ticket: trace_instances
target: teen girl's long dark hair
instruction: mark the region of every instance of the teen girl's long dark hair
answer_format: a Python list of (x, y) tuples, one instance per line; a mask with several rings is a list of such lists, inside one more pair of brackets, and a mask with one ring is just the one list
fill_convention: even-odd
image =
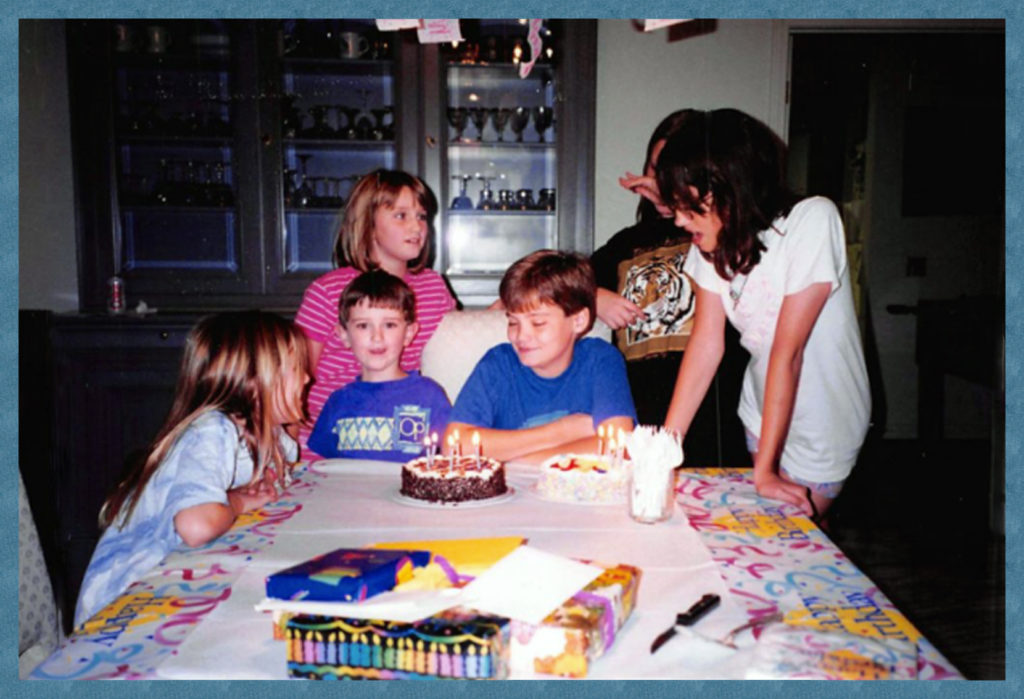
[(688, 120), (671, 134), (658, 160), (656, 171), (661, 197), (671, 207), (706, 213), (706, 198), (709, 193), (723, 225), (716, 250), (709, 254), (701, 253), (714, 264), (717, 273), (724, 279), (749, 272), (760, 260), (764, 247), (757, 234), (769, 228), (777, 217), (786, 215), (798, 199), (785, 184), (785, 145), (764, 123), (736, 109), (717, 109)]

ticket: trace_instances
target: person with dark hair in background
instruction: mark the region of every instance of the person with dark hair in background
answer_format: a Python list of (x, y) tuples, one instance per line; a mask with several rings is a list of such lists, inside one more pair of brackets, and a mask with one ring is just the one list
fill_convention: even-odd
[[(673, 222), (671, 210), (662, 202), (654, 176), (657, 159), (669, 135), (702, 112), (688, 108), (671, 113), (656, 126), (648, 142), (643, 174), (627, 173), (618, 180), (621, 186), (640, 195), (635, 224), (618, 232), (590, 256), (598, 285), (597, 316), (615, 331), (615, 342), (627, 360), (627, 372), (640, 424), (663, 424), (672, 397), (673, 383), (664, 377), (676, 375), (693, 326), (695, 300), (692, 280), (683, 273), (683, 266), (691, 249), (691, 234)], [(742, 426), (735, 412), (746, 354), (739, 345), (735, 331), (727, 337), (727, 350), (719, 372), (718, 393), (709, 393), (698, 411), (684, 446), (687, 465), (703, 466), (748, 466)]]

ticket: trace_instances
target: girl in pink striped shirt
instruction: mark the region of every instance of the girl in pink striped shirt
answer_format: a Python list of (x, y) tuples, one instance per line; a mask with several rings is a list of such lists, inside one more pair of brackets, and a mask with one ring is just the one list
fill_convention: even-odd
[(337, 268), (314, 281), (306, 291), (295, 321), (308, 337), (310, 366), (314, 368), (315, 382), (309, 392), (308, 403), (311, 422), (299, 431), (304, 460), (318, 457), (306, 447), (310, 431), (328, 397), (336, 390), (359, 377), (360, 367), (351, 350), (343, 345), (338, 330), (338, 303), (342, 291), (357, 275), (374, 268), (380, 268), (404, 280), (415, 293), (419, 332), (402, 354), (401, 367), (406, 371), (419, 369), (423, 348), (438, 326), (444, 314), (455, 308), (455, 301), (442, 277), (427, 266), (432, 235), (431, 222), (439, 209), (434, 194), (419, 177), (405, 172), (381, 169), (364, 176), (353, 189), (336, 239), (333, 260)]

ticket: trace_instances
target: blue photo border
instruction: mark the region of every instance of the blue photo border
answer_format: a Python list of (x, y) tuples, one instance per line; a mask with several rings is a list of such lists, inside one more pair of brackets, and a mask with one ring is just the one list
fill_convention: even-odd
[[(727, 18), (1006, 18), (1007, 195), (1006, 216), (1006, 267), (1013, 271), (1021, 260), (1024, 241), (1016, 235), (1021, 218), (1020, 119), (1016, 108), (1021, 107), (1021, 12), (1016, 2), (868, 0), (730, 2), (706, 3), (656, 1), (630, 5), (618, 1), (550, 0), (543, 2), (437, 2), (324, 0), (264, 2), (237, 0), (182, 0), (178, 2), (83, 0), (27, 1), (8, 4), (0, 21), (0, 119), (7, 125), (0, 154), (0, 192), (6, 214), (0, 222), (0, 287), (10, 291), (0, 303), (0, 365), (4, 366), (0, 381), (0, 434), (17, 435), (17, 311), (18, 257), (17, 177), (18, 61), (18, 24), (20, 19), (85, 17), (204, 16), (235, 17), (391, 16), (475, 17), (492, 16), (622, 17), (625, 13), (650, 17), (696, 16)], [(505, 682), (497, 686), (467, 683), (427, 683), (349, 684), (341, 691), (390, 696), (445, 696), (495, 692), (508, 697), (563, 691), (570, 696), (638, 695), (649, 697), (695, 692), (734, 697), (781, 693), (791, 696), (818, 696), (826, 689), (818, 684), (690, 683), (682, 687), (676, 683), (587, 682), (566, 684)], [(1010, 695), (1021, 682), (1016, 662), (1021, 643), (1015, 636), (1021, 601), (1015, 583), (1019, 581), (1020, 474), (1011, 471), (1006, 479), (1007, 591), (1006, 683), (933, 683), (915, 687), (854, 683), (828, 686), (827, 693), (886, 694), (897, 691), (931, 696), (938, 693)], [(0, 589), (4, 594), (3, 648), (17, 648), (17, 451), (7, 448), (2, 455), (4, 487), (0, 492), (0, 509), (7, 523), (0, 544), (4, 565), (0, 569)], [(332, 691), (317, 683), (232, 683), (145, 682), (143, 686), (83, 684), (69, 691), (84, 697), (143, 692), (150, 696), (175, 696), (195, 693), (225, 695), (241, 692), (254, 696)], [(1008, 311), (1006, 334), (1006, 462), (1012, 464), (1022, 452), (1017, 420), (1021, 417), (1020, 379), (1024, 364), (1020, 356), (1021, 325), (1018, 314)], [(3, 653), (0, 689), (6, 696), (51, 696), (71, 689), (48, 684), (17, 681), (17, 651)], [(1022, 295), (1022, 275), (1006, 273), (1006, 308), (1014, 310)]]

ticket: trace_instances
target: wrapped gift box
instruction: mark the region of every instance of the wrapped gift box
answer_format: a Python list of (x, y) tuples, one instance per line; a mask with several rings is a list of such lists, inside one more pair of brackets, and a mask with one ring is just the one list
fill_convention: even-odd
[(294, 615), (286, 620), (287, 670), (290, 677), (316, 679), (505, 679), (509, 670), (509, 620), (453, 608), (427, 620), (410, 624), (377, 620), (365, 620), (303, 615)]
[(579, 678), (586, 676), (589, 664), (601, 656), (613, 643), (616, 635), (634, 609), (641, 571), (623, 564), (609, 568), (581, 591), (565, 602), (538, 626), (513, 620), (511, 626), (510, 668), (515, 673), (537, 673)]
[(411, 578), (413, 566), (426, 566), (431, 560), (431, 552), (411, 550), (348, 549), (337, 549), (268, 576), (266, 580), (266, 593), (269, 598), (291, 600), (351, 602), (361, 600), (394, 588), (398, 584)]

